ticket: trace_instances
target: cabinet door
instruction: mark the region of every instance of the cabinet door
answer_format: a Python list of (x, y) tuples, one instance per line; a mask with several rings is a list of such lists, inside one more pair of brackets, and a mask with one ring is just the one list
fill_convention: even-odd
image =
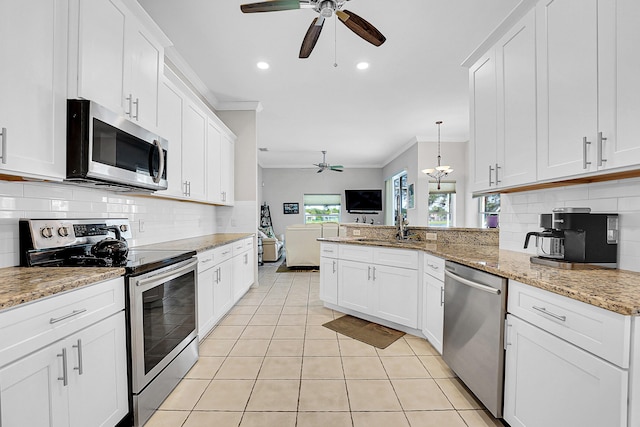
[(243, 294), (249, 289), (254, 282), (255, 255), (252, 243), (251, 243), (250, 249), (246, 251), (243, 257), (244, 262), (243, 273)]
[(325, 302), (333, 304), (338, 304), (338, 260), (334, 258), (320, 257), (320, 299)]
[(416, 270), (378, 265), (372, 265), (372, 279), (374, 286), (375, 303), (374, 315), (393, 322), (413, 328), (418, 328), (418, 289), (419, 285), (418, 280), (418, 274)]
[(0, 1), (0, 15), (4, 18), (0, 27), (0, 56), (3, 60), (0, 69), (0, 130), (7, 129), (0, 138), (0, 174), (6, 174), (60, 180), (65, 177), (66, 129), (66, 93), (68, 6), (67, 1), (45, 0), (27, 1)]
[(205, 181), (206, 153), (205, 149), (207, 126), (207, 118), (200, 108), (191, 101), (187, 99), (184, 110), (182, 153), (182, 169), (183, 183), (186, 187), (187, 196), (193, 199), (200, 200), (206, 200), (206, 195)]
[(83, 427), (87, 426), (116, 425), (128, 412), (127, 357), (125, 332), (126, 328), (124, 310), (74, 335), (65, 341), (68, 353), (69, 391), (69, 402), (70, 426)]
[(199, 339), (203, 340), (213, 327), (216, 320), (214, 311), (216, 282), (217, 274), (217, 266), (198, 273), (198, 292), (197, 296), (198, 306), (198, 331)]
[(207, 200), (212, 203), (222, 203), (221, 175), (222, 176), (221, 168), (224, 161), (221, 157), (221, 144), (222, 138), (220, 130), (209, 120), (207, 131), (207, 167), (206, 171), (207, 181)]
[(241, 253), (236, 255), (232, 258), (232, 277), (233, 299), (234, 303), (240, 299), (244, 293), (245, 286), (244, 285), (245, 253)]
[(181, 93), (171, 82), (164, 80), (160, 86), (159, 101), (159, 130), (161, 135), (168, 140), (168, 161), (167, 168), (168, 186), (167, 190), (159, 191), (158, 194), (180, 197), (183, 196), (182, 173), (182, 128), (184, 99)]
[(423, 278), (424, 282), (424, 325), (423, 332), (429, 341), (438, 352), (442, 354), (443, 323), (444, 315), (444, 283), (430, 275), (424, 274)]
[(222, 133), (221, 144), (221, 152), (220, 156), (221, 160), (220, 168), (221, 176), (221, 182), (222, 202), (227, 205), (233, 205), (234, 201), (234, 163), (235, 159), (234, 152), (234, 141), (226, 135)]
[(513, 427), (584, 426), (627, 426), (627, 393), (628, 373), (516, 317), (507, 315), (507, 345), (505, 375), (505, 395), (504, 418)]
[[(562, 177), (596, 170), (595, 150), (598, 119), (598, 17), (597, 8), (598, 0), (547, 0), (539, 3), (536, 12), (538, 60), (538, 96), (539, 100), (538, 117), (538, 179), (548, 179)], [(584, 138), (591, 143), (585, 145)]]
[(91, 1), (79, 1), (79, 26), (78, 41), (79, 45), (78, 70), (78, 96), (94, 101), (119, 114), (125, 114), (123, 97), (124, 89), (126, 30), (128, 23), (128, 12), (119, 0), (93, 0)]
[(124, 83), (125, 105), (125, 110), (129, 112), (129, 118), (147, 129), (154, 131), (158, 125), (158, 96), (160, 77), (164, 59), (163, 49), (147, 34), (144, 29), (135, 19), (131, 18), (127, 31), (125, 51), (125, 79)]
[(347, 308), (367, 314), (373, 314), (372, 304), (373, 294), (373, 283), (371, 279), (372, 266), (368, 264), (344, 260), (341, 259), (338, 268), (338, 281), (339, 285), (338, 290), (338, 305)]
[(498, 109), (498, 136), (496, 181), (499, 187), (536, 182), (536, 143), (537, 139), (536, 126), (536, 65), (535, 10), (532, 10), (499, 41), (496, 47), (497, 79)]
[(497, 97), (495, 56), (493, 49), (475, 64), (470, 70), (470, 108), (472, 152), (471, 156), (473, 164), (473, 169), (471, 186), (473, 191), (487, 189), (495, 185), (495, 175), (497, 142)]
[(0, 370), (0, 425), (5, 427), (42, 426), (69, 426), (68, 399), (68, 386), (64, 386), (63, 381), (58, 379), (63, 377), (63, 362), (62, 353), (63, 345), (58, 343), (31, 354), (7, 366)]
[(214, 317), (217, 321), (229, 311), (233, 304), (233, 288), (232, 275), (233, 273), (232, 260), (230, 259), (226, 261), (214, 268), (217, 270), (216, 280), (214, 288)]
[(638, 139), (640, 132), (640, 60), (638, 53), (638, 40), (640, 40), (640, 2), (633, 0), (608, 0), (599, 2), (599, 74), (600, 78), (599, 89), (599, 129), (607, 139), (603, 142), (602, 168), (622, 167), (640, 163), (640, 146)]

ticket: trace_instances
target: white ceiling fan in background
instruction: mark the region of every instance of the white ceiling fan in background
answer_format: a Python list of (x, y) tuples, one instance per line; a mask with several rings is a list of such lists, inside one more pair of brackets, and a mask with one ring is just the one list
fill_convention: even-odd
[(323, 160), (321, 163), (315, 164), (313, 165), (318, 167), (319, 168), (317, 172), (318, 173), (320, 173), (326, 170), (330, 170), (338, 172), (343, 172), (343, 168), (345, 168), (341, 165), (331, 165), (326, 162), (326, 150), (322, 150), (323, 156)]

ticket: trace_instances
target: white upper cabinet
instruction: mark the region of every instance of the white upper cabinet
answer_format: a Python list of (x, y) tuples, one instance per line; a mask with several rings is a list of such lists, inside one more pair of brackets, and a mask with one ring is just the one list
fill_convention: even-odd
[(222, 203), (221, 176), (221, 167), (222, 163), (220, 155), (221, 151), (222, 133), (212, 120), (209, 120), (207, 134), (207, 168), (206, 172), (207, 180), (207, 198), (209, 202), (219, 204), (217, 203)]
[(535, 14), (532, 10), (504, 36), (499, 40), (497, 44), (470, 69), (472, 163), (473, 191), (489, 190), (531, 182), (536, 180), (536, 69)]
[(640, 78), (640, 55), (638, 55), (638, 42), (640, 38), (640, 3), (636, 0), (600, 0), (599, 5), (599, 65), (599, 131), (606, 140), (602, 141), (602, 146), (595, 147), (603, 152), (600, 158), (596, 152), (599, 170), (640, 164)]
[(222, 198), (222, 203), (226, 205), (234, 205), (234, 173), (235, 151), (235, 143), (232, 137), (226, 134), (223, 134), (221, 140), (220, 160), (221, 164), (220, 173), (221, 171), (220, 186)]
[(548, 179), (572, 175), (596, 170), (595, 148), (598, 125), (598, 0), (543, 0), (537, 4), (539, 97), (538, 124), (539, 138), (538, 142), (539, 178)]
[[(74, 0), (74, 15), (77, 22), (71, 25), (72, 60), (70, 78), (70, 96), (85, 98), (98, 103), (154, 132), (158, 126), (158, 94), (164, 58), (164, 47), (120, 0), (96, 0), (86, 1)], [(73, 49), (77, 44), (77, 52)]]
[(470, 69), (470, 118), (471, 122), (470, 126), (472, 145), (473, 170), (472, 175), (472, 190), (482, 190), (495, 186), (495, 176), (497, 141), (497, 88), (495, 52), (493, 49), (481, 59)]
[(182, 93), (178, 90), (174, 84), (164, 77), (160, 85), (158, 111), (159, 127), (159, 133), (168, 140), (168, 163), (166, 167), (167, 173), (168, 189), (157, 193), (169, 196), (179, 197), (183, 196), (182, 171), (182, 135), (184, 99)]
[(206, 190), (205, 174), (206, 162), (205, 150), (207, 141), (207, 117), (204, 111), (198, 107), (196, 103), (188, 98), (184, 106), (184, 111), (182, 151), (182, 178), (186, 196), (192, 199), (204, 201), (207, 195)]
[(68, 5), (67, 1), (36, 0), (32, 1), (0, 1), (0, 16), (4, 17), (0, 26), (0, 56), (3, 60), (0, 69), (0, 139), (0, 174), (14, 175), (44, 179), (60, 180), (65, 177), (66, 151), (66, 98)]

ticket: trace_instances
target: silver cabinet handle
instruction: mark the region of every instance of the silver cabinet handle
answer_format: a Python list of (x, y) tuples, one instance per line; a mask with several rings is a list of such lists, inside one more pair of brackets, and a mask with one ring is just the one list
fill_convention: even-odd
[(368, 266), (368, 280), (371, 280), (371, 266)]
[(221, 279), (221, 269), (219, 266), (218, 271), (218, 280), (220, 283)]
[(244, 257), (244, 263), (247, 264), (248, 264), (248, 254), (245, 254)]
[(132, 118), (136, 120), (137, 122), (139, 119), (139, 98), (135, 98), (137, 99), (132, 103), (136, 106), (136, 113)]
[(213, 261), (213, 259), (208, 259), (200, 261), (202, 264), (205, 264)]
[(603, 166), (603, 162), (604, 164), (608, 160), (603, 158), (603, 143), (608, 139), (604, 137), (602, 132), (598, 132), (597, 143), (597, 166)]
[(376, 279), (376, 267), (373, 267), (373, 281), (377, 280)]
[(7, 129), (3, 127), (1, 134), (0, 132), (1, 138), (0, 143), (2, 144), (1, 155), (0, 154), (2, 164), (6, 164), (7, 156)]
[(336, 261), (332, 261), (332, 270), (335, 275), (336, 272)]
[(472, 281), (459, 276), (446, 270), (445, 271), (445, 276), (449, 277), (454, 280), (458, 282), (473, 288), (486, 292), (496, 295), (500, 295), (502, 290), (488, 286), (478, 283)]
[(61, 316), (57, 318), (50, 318), (50, 324), (53, 324), (69, 318), (78, 315), (87, 311), (86, 309), (82, 309), (78, 310), (75, 310), (65, 315)]
[(501, 168), (497, 162), (495, 165), (495, 169), (496, 185), (498, 185), (501, 181), (499, 179), (499, 174), (498, 172)]
[(63, 381), (63, 386), (67, 386), (68, 384), (67, 360), (67, 352), (66, 348), (63, 348), (61, 354), (57, 354), (57, 357), (62, 357), (63, 369), (63, 373), (62, 377), (58, 377), (57, 379)]
[(79, 375), (83, 375), (83, 363), (82, 348), (82, 344), (81, 339), (77, 339), (77, 344), (72, 346), (72, 347), (77, 349), (78, 357), (78, 366), (73, 368), (75, 369), (73, 370), (77, 370)]
[(588, 147), (591, 143), (591, 142), (587, 140), (587, 136), (583, 137), (583, 169), (587, 169), (588, 166), (591, 165), (591, 162), (587, 161), (588, 151)]
[(489, 186), (493, 185), (492, 177), (492, 173), (494, 169), (493, 168), (490, 164), (489, 166)]
[(564, 322), (566, 321), (566, 316), (559, 315), (551, 312), (549, 311), (544, 307), (542, 307), (532, 306), (533, 309), (538, 311), (544, 314), (561, 321)]
[(439, 267), (437, 265), (429, 263), (428, 261), (427, 264), (427, 265), (434, 270), (439, 270)]
[(125, 111), (125, 115), (128, 115), (130, 119), (131, 117), (132, 119), (132, 103), (133, 97), (132, 99), (132, 94), (129, 94), (129, 96), (125, 98), (128, 103), (129, 110), (128, 111)]
[(444, 304), (444, 288), (445, 287), (441, 286), (440, 299), (440, 305), (443, 306)]

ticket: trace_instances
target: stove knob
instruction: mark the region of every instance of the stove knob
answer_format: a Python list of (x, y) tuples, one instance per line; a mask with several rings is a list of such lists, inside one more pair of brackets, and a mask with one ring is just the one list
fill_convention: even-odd
[(66, 237), (70, 234), (69, 233), (68, 227), (64, 226), (58, 228), (58, 235), (62, 237)]
[(53, 228), (51, 227), (43, 227), (40, 232), (42, 237), (48, 239), (53, 237)]
[(128, 230), (128, 226), (126, 224), (122, 224), (121, 226), (120, 224), (120, 228), (119, 226), (121, 232), (127, 232)]

